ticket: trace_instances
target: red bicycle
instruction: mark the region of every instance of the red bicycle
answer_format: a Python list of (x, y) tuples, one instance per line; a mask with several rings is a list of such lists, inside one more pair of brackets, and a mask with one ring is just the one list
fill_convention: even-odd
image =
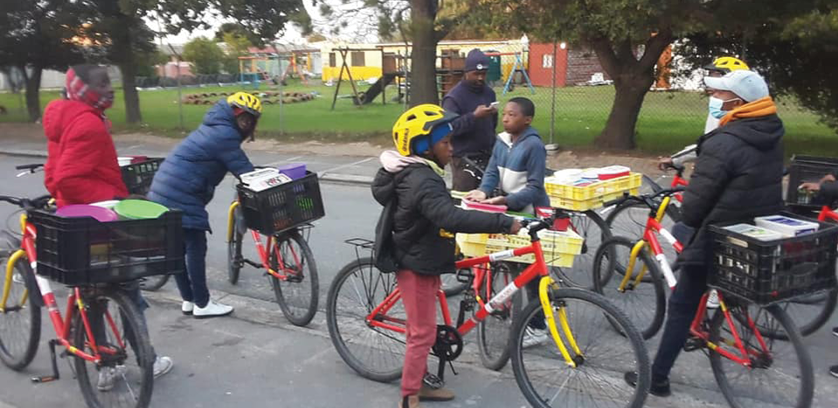
[[(718, 289), (717, 293), (719, 309), (711, 316), (707, 305), (711, 290), (704, 294), (691, 327), (692, 337), (685, 346), (686, 351), (703, 350), (709, 358), (717, 382), (726, 399), (734, 408), (771, 405), (804, 408), (811, 406), (814, 390), (814, 377), (811, 358), (802, 340), (802, 335), (786, 310), (793, 300), (762, 305), (749, 302)], [(627, 313), (646, 339), (653, 337), (663, 324), (666, 304), (664, 281), (674, 290), (677, 281), (656, 235), (662, 236), (678, 253), (684, 248), (660, 223), (669, 200), (679, 190), (668, 189), (654, 194), (624, 197), (610, 204), (620, 205), (631, 201), (646, 206), (647, 222), (642, 239), (635, 241), (622, 237), (616, 237), (602, 244), (595, 256), (593, 279), (597, 285), (596, 290)], [(805, 262), (791, 268), (800, 267), (803, 276), (811, 266)], [(629, 254), (618, 262), (609, 254)], [(620, 263), (626, 266), (622, 270), (616, 266)], [(791, 270), (788, 275), (800, 275)], [(739, 269), (740, 263), (731, 261)], [(662, 203), (656, 200), (662, 196)]]
[[(57, 337), (49, 342), (53, 375), (32, 378), (34, 382), (47, 382), (59, 379), (55, 347), (62, 347), (66, 350), (60, 356), (73, 356), (71, 366), (86, 402), (92, 408), (117, 407), (147, 408), (151, 399), (153, 387), (153, 352), (146, 326), (139, 311), (129, 297), (121, 284), (80, 285), (71, 287), (67, 299), (66, 314), (62, 316), (49, 280), (34, 273), (37, 263), (35, 246), (36, 228), (23, 213), (21, 220), (22, 239), (9, 238), (18, 244), (18, 249), (3, 253), (0, 258), (5, 258), (5, 277), (0, 305), (0, 361), (13, 370), (20, 371), (29, 365), (35, 357), (40, 338), (41, 322), (40, 308), (46, 307)], [(0, 195), (0, 200), (30, 211), (47, 207), (50, 197), (46, 196), (31, 200)]]
[[(560, 288), (550, 276), (537, 232), (551, 226), (552, 222), (538, 220), (526, 221), (531, 242), (529, 246), (456, 262), (456, 268), (463, 269), (533, 253), (536, 261), (500, 290), (492, 289), (485, 299), (465, 296), (461, 301), (456, 328), (453, 324), (445, 294), (441, 289), (437, 295), (443, 321), (437, 328), (437, 340), (431, 352), (440, 359), (437, 376), (442, 380), (445, 366), (459, 357), (463, 351), (465, 335), (476, 327), (481, 330), (494, 321), (504, 322), (509, 318), (511, 303), (519, 289), (534, 279), (539, 279), (539, 298), (533, 300), (513, 321), (508, 345), (517, 384), (533, 407), (576, 407), (583, 401), (593, 401), (600, 407), (642, 407), (651, 381), (648, 356), (640, 334), (621, 311), (598, 294), (577, 288)], [(328, 295), (327, 320), (332, 341), (343, 360), (360, 375), (371, 380), (387, 382), (400, 378), (405, 349), (406, 317), (395, 275), (383, 273), (375, 268), (372, 257), (360, 257), (346, 266), (334, 278)], [(524, 347), (525, 329), (539, 323), (548, 327), (551, 341)], [(635, 390), (622, 381), (622, 372), (630, 370), (640, 372), (640, 386)], [(350, 240), (360, 253), (370, 247), (370, 240)], [(619, 328), (616, 332), (610, 329), (611, 325)]]

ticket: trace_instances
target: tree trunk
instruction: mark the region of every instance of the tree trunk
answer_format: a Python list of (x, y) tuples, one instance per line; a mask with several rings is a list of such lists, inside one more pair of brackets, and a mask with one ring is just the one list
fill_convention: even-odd
[(633, 149), (635, 145), (635, 128), (645, 95), (654, 81), (652, 73), (626, 73), (614, 78), (616, 94), (605, 128), (596, 139), (596, 145), (604, 147), (618, 149)]
[(42, 68), (35, 66), (31, 69), (31, 74), (25, 75), (26, 81), (26, 89), (25, 93), (26, 95), (26, 106), (30, 122), (37, 122), (41, 117), (41, 109), (39, 93), (41, 84)]
[(126, 117), (126, 122), (132, 124), (139, 123), (142, 121), (139, 97), (136, 87), (136, 65), (130, 62), (120, 64), (119, 67), (122, 75), (122, 79)]
[(439, 104), (436, 79), (436, 51), (437, 41), (434, 23), (436, 12), (432, 1), (424, 0), (411, 0), (411, 30), (413, 46), (411, 60), (410, 105), (414, 106), (427, 103)]

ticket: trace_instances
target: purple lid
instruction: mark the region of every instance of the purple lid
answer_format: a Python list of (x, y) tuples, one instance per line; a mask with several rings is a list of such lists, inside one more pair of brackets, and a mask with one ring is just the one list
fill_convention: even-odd
[(56, 215), (67, 218), (84, 217), (91, 217), (100, 222), (106, 222), (117, 221), (119, 218), (115, 212), (109, 209), (91, 205), (68, 205), (57, 210)]

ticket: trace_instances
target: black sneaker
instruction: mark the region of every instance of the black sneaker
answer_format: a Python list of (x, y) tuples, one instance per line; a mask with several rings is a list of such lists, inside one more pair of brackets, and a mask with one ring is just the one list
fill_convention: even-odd
[(830, 367), (830, 371), (829, 371), (832, 376), (838, 378), (838, 365), (833, 365), (835, 366)]
[[(669, 383), (668, 379), (661, 381), (653, 381), (650, 390), (650, 394), (660, 397), (667, 397), (671, 395), (670, 383)], [(636, 372), (627, 372), (624, 377), (626, 382), (632, 387), (636, 387), (638, 380), (638, 376)]]

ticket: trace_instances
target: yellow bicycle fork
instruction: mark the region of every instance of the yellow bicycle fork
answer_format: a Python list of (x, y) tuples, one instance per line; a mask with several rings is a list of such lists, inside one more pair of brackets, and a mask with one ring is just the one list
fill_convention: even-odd
[(232, 241), (234, 225), (235, 221), (234, 217), (235, 211), (239, 206), (240, 204), (238, 200), (232, 202), (228, 210), (228, 217), (227, 240), (228, 243)]
[[(629, 263), (626, 268), (625, 274), (617, 290), (624, 293), (633, 273), (637, 258), (647, 244), (645, 240), (641, 239), (633, 247), (630, 254)], [(665, 215), (665, 212), (671, 200), (671, 196), (666, 196), (659, 207), (655, 217), (656, 221), (660, 223)], [(644, 264), (643, 266), (638, 274), (635, 278), (633, 284), (634, 287), (638, 286), (647, 272), (647, 268)]]
[[(546, 276), (541, 278), (539, 285), (539, 297), (545, 317), (553, 339), (559, 351), (569, 366), (574, 368), (577, 367), (576, 361), (570, 354), (564, 341), (559, 333), (553, 308), (550, 301), (549, 290), (554, 284), (553, 278)], [(567, 316), (565, 306), (561, 305), (556, 309), (562, 330), (569, 346), (578, 357), (583, 355), (577, 344), (567, 320)]]
[[(26, 255), (25, 251), (21, 250), (17, 250), (10, 256), (6, 266), (6, 270), (3, 289), (2, 298), (0, 301), (0, 313), (4, 313), (6, 310), (6, 306), (13, 281), (14, 271), (14, 267), (18, 261)], [(24, 287), (24, 291), (18, 306), (22, 307), (26, 303), (28, 296), (28, 289)]]

